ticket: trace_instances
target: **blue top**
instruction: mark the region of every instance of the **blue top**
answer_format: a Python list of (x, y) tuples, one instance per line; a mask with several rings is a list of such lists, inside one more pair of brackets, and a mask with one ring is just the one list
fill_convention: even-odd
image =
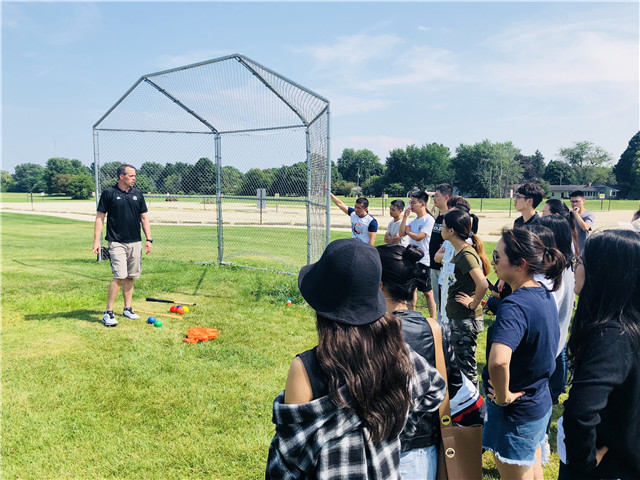
[[(514, 393), (524, 391), (524, 395), (505, 408), (507, 417), (512, 421), (533, 421), (542, 418), (553, 405), (547, 383), (555, 368), (555, 360), (559, 336), (558, 314), (556, 304), (552, 294), (543, 287), (521, 287), (503, 300), (498, 309), (495, 323), (488, 328), (486, 352), (486, 357), (488, 362), (491, 346), (494, 342), (503, 344), (511, 348), (513, 352), (509, 368), (510, 374), (509, 390)], [(482, 375), (485, 391), (489, 375), (488, 364), (484, 366)]]
[(355, 209), (348, 207), (348, 214), (351, 218), (352, 234), (352, 238), (358, 238), (368, 245), (369, 241), (369, 232), (377, 232), (378, 228), (378, 222), (371, 214), (367, 213), (364, 217), (360, 217), (355, 213)]

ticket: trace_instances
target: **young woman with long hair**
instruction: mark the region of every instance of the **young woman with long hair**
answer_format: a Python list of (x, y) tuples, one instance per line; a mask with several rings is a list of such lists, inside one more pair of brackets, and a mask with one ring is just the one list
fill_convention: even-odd
[[(402, 328), (405, 341), (434, 367), (436, 356), (432, 331), (426, 319), (420, 312), (409, 310), (406, 305), (412, 302), (417, 282), (418, 263), (425, 253), (415, 245), (410, 245), (405, 248), (398, 245), (385, 245), (377, 247), (382, 265), (382, 292), (384, 293), (388, 314), (393, 314), (402, 321)], [(418, 426), (418, 432), (410, 437), (401, 434), (401, 447), (400, 472), (404, 480), (435, 480), (438, 461), (438, 446), (440, 442), (439, 412), (435, 411), (424, 416)], [(461, 372), (457, 365), (450, 339), (449, 330), (446, 325), (441, 325), (442, 339), (450, 400), (451, 416), (455, 423), (468, 426), (482, 424), (485, 406), (478, 390)]]
[(266, 479), (312, 478), (323, 479), (359, 478), (364, 479), (399, 479), (400, 431), (410, 439), (415, 433), (422, 416), (437, 409), (444, 396), (444, 382), (435, 369), (403, 342), (401, 320), (387, 313), (384, 295), (380, 289), (381, 273), (380, 258), (375, 248), (356, 239), (335, 240), (327, 247), (320, 260), (301, 269), (298, 282), (300, 292), (316, 313), (318, 345), (298, 355), (291, 364), (285, 388), (274, 401), (273, 420), (276, 425), (276, 433), (270, 448), (266, 471)]
[(564, 403), (564, 414), (558, 425), (558, 452), (561, 459), (559, 479), (640, 479), (640, 353), (640, 249), (640, 237), (630, 230), (606, 230), (592, 234), (586, 241), (582, 255), (575, 272), (575, 292), (579, 297), (568, 344), (570, 364), (573, 375), (568, 399)]
[(546, 440), (546, 428), (551, 415), (552, 403), (549, 391), (549, 379), (554, 370), (559, 336), (558, 316), (556, 303), (551, 293), (533, 278), (538, 273), (551, 280), (552, 291), (559, 288), (565, 264), (564, 256), (558, 249), (546, 247), (537, 235), (524, 228), (504, 229), (493, 253), (493, 264), (497, 276), (509, 284), (513, 292), (500, 303), (494, 324), (488, 328), (486, 353), (487, 363), (483, 370), (483, 385), (487, 394), (487, 413), (483, 434), (483, 447), (493, 452), (501, 478), (518, 479), (531, 478), (542, 479), (542, 449)]
[(476, 356), (477, 336), (484, 328), (482, 308), (482, 300), (488, 288), (486, 276), (489, 272), (489, 262), (485, 254), (482, 241), (472, 230), (473, 223), (472, 218), (468, 213), (459, 209), (452, 209), (444, 215), (442, 227), (442, 237), (451, 243), (454, 249), (454, 254), (450, 261), (449, 268), (453, 273), (449, 280), (446, 314), (450, 323), (452, 341), (455, 353), (462, 372), (477, 386), (478, 384)]
[(571, 236), (573, 244), (573, 252), (577, 257), (579, 254), (578, 233), (576, 225), (576, 213), (565, 204), (565, 203), (558, 199), (548, 199), (545, 204), (542, 211), (542, 217), (549, 216), (558, 216), (566, 220), (570, 226)]
[[(550, 380), (550, 389), (553, 403), (557, 405), (560, 394), (564, 393), (568, 377), (568, 359), (566, 349), (569, 328), (573, 314), (575, 299), (574, 289), (575, 281), (573, 268), (575, 258), (572, 247), (573, 241), (570, 225), (563, 217), (557, 215), (541, 216), (540, 225), (549, 228), (553, 235), (554, 245), (563, 255), (565, 259), (565, 267), (563, 271), (561, 284), (559, 289), (553, 292), (558, 311), (558, 319), (560, 331), (560, 336), (556, 359), (556, 368)], [(547, 247), (552, 246), (545, 243), (543, 238), (543, 242)]]

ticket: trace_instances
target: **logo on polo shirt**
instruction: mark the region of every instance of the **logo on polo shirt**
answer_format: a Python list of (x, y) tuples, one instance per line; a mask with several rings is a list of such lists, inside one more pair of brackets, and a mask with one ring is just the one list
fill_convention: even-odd
[(134, 195), (133, 198), (134, 201), (137, 201), (137, 196)]
[(116, 199), (121, 199), (121, 197), (119, 196), (117, 196)]

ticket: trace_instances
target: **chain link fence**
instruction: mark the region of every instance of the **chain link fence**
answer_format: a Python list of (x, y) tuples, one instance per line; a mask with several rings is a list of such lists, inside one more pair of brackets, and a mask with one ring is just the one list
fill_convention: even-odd
[(106, 188), (115, 184), (117, 167), (124, 162), (137, 168), (136, 187), (142, 190), (147, 201), (154, 240), (154, 255), (183, 261), (231, 263), (235, 265), (296, 273), (302, 265), (318, 259), (329, 240), (329, 192), (330, 186), (329, 141), (329, 104), (327, 100), (241, 55), (231, 56), (143, 76), (123, 96), (94, 126), (94, 160), (97, 197)]

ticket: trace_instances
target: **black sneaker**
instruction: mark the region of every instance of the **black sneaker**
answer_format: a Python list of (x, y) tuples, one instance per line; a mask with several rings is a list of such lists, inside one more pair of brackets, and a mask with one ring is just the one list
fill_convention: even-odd
[(118, 325), (118, 321), (117, 321), (113, 312), (114, 311), (105, 311), (104, 315), (103, 316), (102, 323), (107, 327), (114, 327)]

